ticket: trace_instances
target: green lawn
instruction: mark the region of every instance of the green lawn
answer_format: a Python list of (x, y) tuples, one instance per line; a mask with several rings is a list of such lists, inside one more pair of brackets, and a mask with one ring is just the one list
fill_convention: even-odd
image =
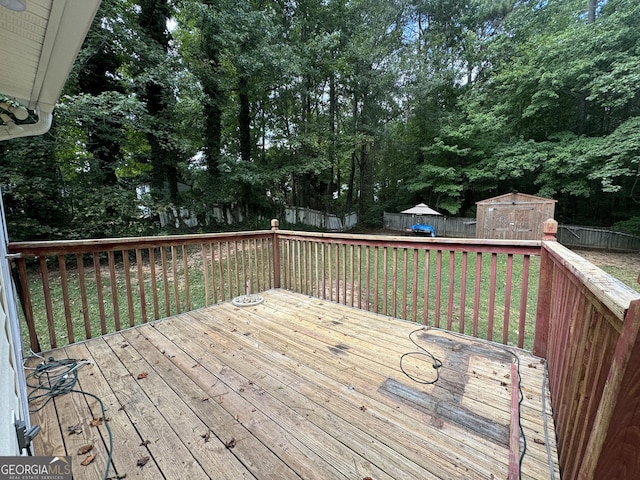
[[(369, 254), (370, 282), (367, 296), (365, 249), (353, 249), (353, 278), (351, 252), (347, 249), (333, 245), (331, 254), (333, 287), (333, 299), (350, 305), (352, 294), (349, 288), (354, 285), (353, 304), (357, 307), (359, 294), (364, 309), (367, 301), (372, 311), (377, 297), (377, 312), (422, 323), (426, 315), (427, 324), (473, 335), (477, 258), (475, 253), (468, 253), (466, 271), (463, 276), (463, 255), (459, 252), (452, 254), (444, 250), (441, 257), (441, 287), (437, 287), (438, 253), (417, 250), (417, 268), (414, 268), (414, 250), (397, 249), (395, 262), (393, 249), (387, 250), (386, 265), (382, 248), (378, 250), (376, 291), (375, 249), (371, 248)], [(116, 331), (116, 317), (108, 265), (102, 265), (100, 278), (102, 303), (99, 298), (93, 265), (85, 267), (85, 299), (84, 304), (78, 269), (67, 266), (70, 323), (74, 341)], [(190, 249), (186, 254), (188, 266), (190, 308), (195, 309), (244, 293), (243, 271), (250, 271), (249, 264), (257, 265), (255, 255), (247, 255), (245, 263), (234, 258), (213, 262), (207, 259), (209, 299), (206, 298), (202, 255), (199, 247)], [(478, 336), (487, 339), (491, 322), (491, 339), (502, 342), (505, 319), (507, 255), (483, 254), (481, 261), (480, 293), (478, 301)], [(133, 293), (130, 304), (126, 294), (128, 286), (122, 261), (115, 268), (117, 310), (119, 314), (120, 329), (155, 319), (152, 279), (148, 257), (142, 263), (143, 285), (140, 289), (136, 260), (131, 258), (129, 286)], [(180, 253), (177, 257), (175, 276), (170, 264), (165, 283), (161, 267), (157, 264), (155, 289), (158, 302), (158, 319), (178, 313), (177, 303), (183, 313), (188, 309), (186, 302), (185, 262)], [(68, 330), (59, 268), (53, 262), (49, 270), (49, 280), (57, 345), (61, 346), (71, 341)], [(513, 256), (512, 287), (508, 311), (508, 344), (517, 345), (522, 288), (523, 256)], [(42, 350), (51, 349), (47, 324), (45, 304), (40, 275), (34, 272), (30, 277), (30, 293), (38, 336)], [(538, 257), (531, 257), (526, 304), (525, 348), (532, 348), (537, 297)], [(314, 264), (305, 270), (300, 283), (312, 286), (301, 291), (320, 295), (321, 284), (314, 284), (323, 275)], [(492, 261), (495, 261), (496, 279), (492, 316), (491, 277)], [(253, 290), (268, 283), (251, 274)], [(329, 277), (329, 253), (325, 250), (325, 276)], [(216, 295), (214, 299), (211, 271), (216, 272)], [(29, 348), (26, 326), (23, 331), (26, 352)], [(466, 278), (464, 304), (462, 300), (462, 278)], [(416, 288), (417, 304), (413, 305), (413, 289)], [(100, 303), (103, 307), (105, 322), (101, 322)], [(325, 293), (329, 297), (329, 288), (326, 284)], [(428, 286), (425, 290), (425, 270)], [(85, 308), (88, 321), (85, 327)], [(311, 254), (306, 261), (315, 259)]]

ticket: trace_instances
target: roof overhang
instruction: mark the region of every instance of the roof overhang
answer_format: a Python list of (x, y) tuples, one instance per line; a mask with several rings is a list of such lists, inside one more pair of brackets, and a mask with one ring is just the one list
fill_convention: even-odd
[(18, 120), (25, 110), (14, 104), (0, 105), (0, 140), (46, 133), (51, 125), (53, 111), (82, 44), (99, 6), (101, 0), (20, 0), (27, 8), (23, 11), (16, 11), (0, 6), (0, 56), (2, 63), (0, 70), (0, 93), (13, 100), (30, 111), (35, 123), (14, 123), (14, 117)]

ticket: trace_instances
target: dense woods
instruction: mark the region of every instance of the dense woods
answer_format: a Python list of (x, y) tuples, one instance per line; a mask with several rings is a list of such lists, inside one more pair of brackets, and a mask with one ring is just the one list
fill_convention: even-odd
[(53, 129), (43, 138), (16, 139), (0, 144), (0, 174), (11, 239), (77, 238), (133, 235), (158, 232), (157, 213), (183, 207), (198, 217), (198, 229), (221, 229), (212, 212), (215, 205), (234, 218), (236, 226), (265, 228), (265, 218), (278, 215), (286, 204), (341, 214), (357, 210), (362, 223), (381, 224), (383, 211), (397, 211), (422, 201), (450, 215), (474, 216), (475, 201), (514, 190), (558, 199), (555, 218), (566, 223), (612, 226), (640, 233), (640, 6), (635, 0), (233, 0), (104, 0), (56, 109)]

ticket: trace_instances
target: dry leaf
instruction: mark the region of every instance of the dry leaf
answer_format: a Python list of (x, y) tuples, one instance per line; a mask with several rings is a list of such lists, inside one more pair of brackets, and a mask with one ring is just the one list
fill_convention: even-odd
[(206, 434), (201, 435), (201, 438), (203, 438), (205, 443), (208, 443), (210, 439), (211, 433), (211, 431), (210, 430), (205, 433)]
[(147, 378), (148, 374), (148, 372), (144, 371), (140, 373), (139, 373), (137, 377), (137, 379), (142, 379)]
[(542, 440), (537, 438), (534, 438), (534, 443), (541, 445), (546, 445), (545, 441)]
[(139, 445), (142, 446), (146, 446), (150, 444), (151, 442), (150, 440), (146, 440), (144, 441)]
[(231, 440), (225, 443), (225, 446), (229, 449), (231, 449), (235, 447), (236, 446), (236, 442), (234, 438), (231, 439)]
[(96, 456), (94, 455), (90, 455), (86, 457), (81, 463), (82, 466), (86, 466), (92, 463), (94, 460)]
[(69, 433), (69, 435), (76, 434), (81, 434), (82, 432), (82, 426), (79, 424), (76, 425), (67, 427), (67, 429)]
[(147, 462), (151, 459), (149, 458), (151, 457), (147, 456), (137, 460), (137, 464), (135, 464), (139, 467), (142, 467), (147, 464)]
[(84, 455), (86, 454), (93, 449), (93, 444), (90, 444), (83, 446), (78, 449), (78, 455)]
[(373, 480), (372, 477), (364, 477), (363, 480)]
[(430, 424), (439, 429), (443, 428), (444, 424), (444, 421), (440, 418), (436, 417), (432, 417)]
[(363, 405), (362, 405), (359, 409), (364, 412), (367, 410), (367, 407)]
[(125, 348), (129, 346), (127, 343), (123, 343), (121, 346), (121, 348)]
[(89, 425), (95, 427), (103, 424), (103, 418), (101, 417), (96, 418), (94, 417), (89, 423), (91, 424)]

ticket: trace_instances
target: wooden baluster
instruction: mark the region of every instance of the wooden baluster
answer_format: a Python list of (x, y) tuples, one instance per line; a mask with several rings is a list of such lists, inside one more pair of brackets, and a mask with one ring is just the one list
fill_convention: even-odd
[[(85, 338), (88, 339), (92, 338), (88, 304), (87, 297), (86, 282), (85, 277), (85, 273), (82, 254), (77, 254), (76, 259), (79, 277), (79, 282), (81, 298), (82, 310), (83, 317), (84, 323), (85, 334)], [(131, 288), (127, 288), (127, 292), (129, 292)]]
[(93, 261), (95, 278), (97, 298), (99, 313), (100, 320), (101, 334), (104, 335), (107, 333), (106, 322), (106, 317), (104, 305), (104, 301), (102, 289), (101, 272), (100, 257), (99, 259), (100, 252), (92, 252)]
[(113, 250), (108, 250), (108, 259), (111, 291), (114, 323), (115, 331), (120, 331), (121, 329), (119, 306), (118, 292), (117, 283), (117, 277), (114, 254)]
[(70, 299), (69, 294), (67, 273), (66, 264), (66, 259), (65, 255), (58, 255), (58, 261), (60, 273), (61, 287), (63, 299), (68, 343), (75, 343), (75, 337), (73, 327), (72, 316), (70, 308)]

